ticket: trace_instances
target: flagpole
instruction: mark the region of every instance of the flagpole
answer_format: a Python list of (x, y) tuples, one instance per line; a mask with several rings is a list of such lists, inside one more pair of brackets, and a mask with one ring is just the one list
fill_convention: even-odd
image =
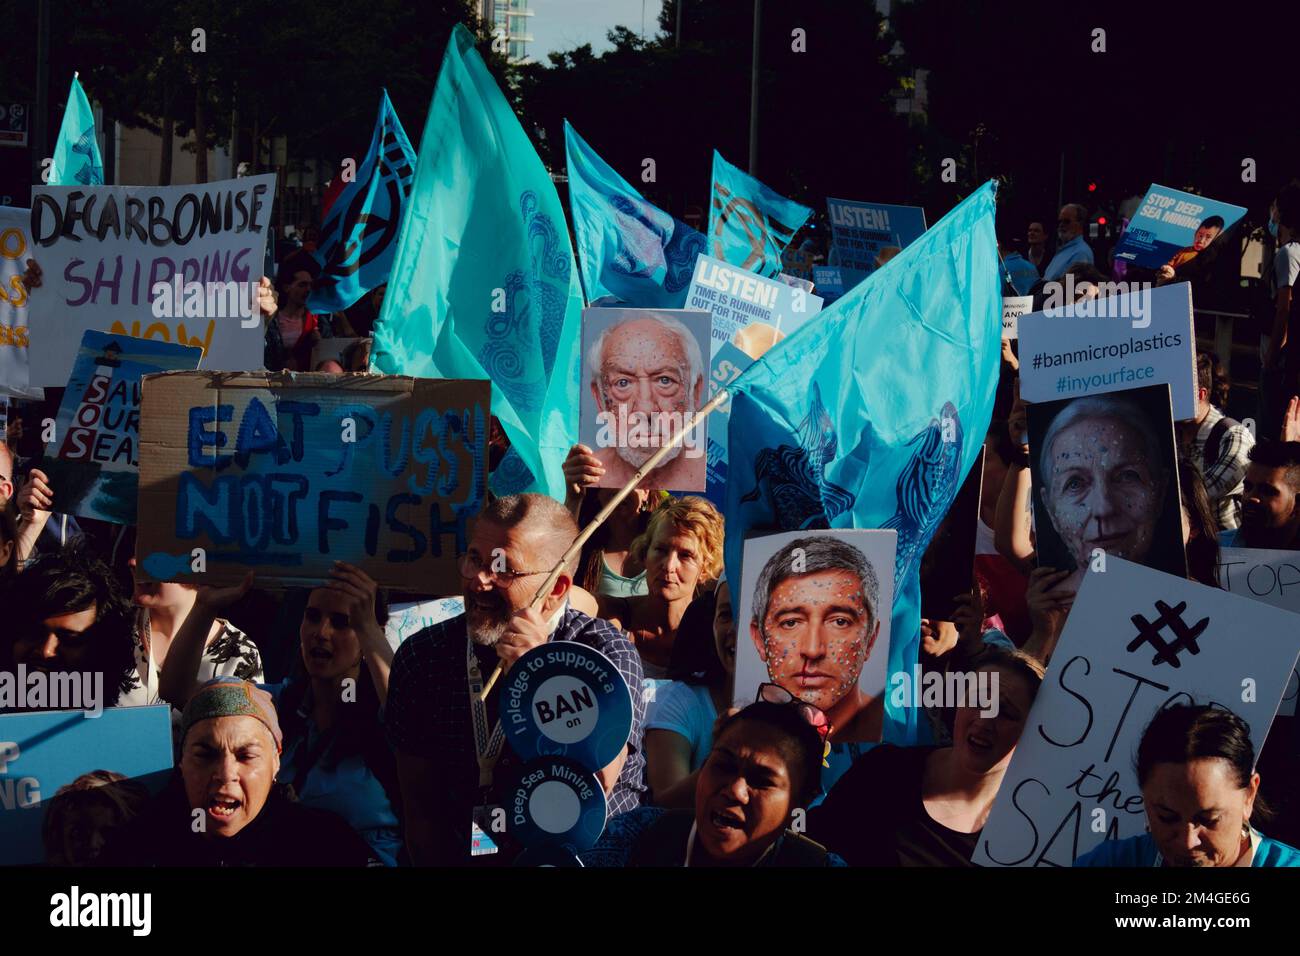
[[(639, 468), (631, 479), (625, 484), (580, 533), (550, 572), (530, 603), (530, 609), (537, 609), (548, 595), (565, 567), (579, 555), (583, 546), (599, 527), (616, 510), (619, 505), (664, 458), (669, 452), (683, 441), (686, 434), (691, 431), (706, 417), (730, 397), (727, 389), (721, 389), (706, 404), (699, 409), (687, 425), (680, 430)], [(502, 664), (498, 663), (483, 688), (479, 699), (485, 701), (494, 684), (502, 672)]]

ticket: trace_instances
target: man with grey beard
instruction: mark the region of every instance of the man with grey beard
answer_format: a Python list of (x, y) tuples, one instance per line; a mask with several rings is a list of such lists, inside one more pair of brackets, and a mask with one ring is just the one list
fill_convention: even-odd
[(506, 834), (492, 833), (500, 852), (482, 857), (470, 852), (475, 809), (502, 804), (501, 794), (519, 769), (519, 761), (505, 744), (499, 718), (503, 679), (497, 682), (479, 710), (473, 688), (482, 685), (499, 663), (508, 670), (524, 653), (549, 641), (573, 641), (595, 648), (611, 660), (628, 685), (633, 704), (633, 726), (625, 752), (597, 773), (607, 795), (610, 816), (639, 806), (644, 762), (641, 744), (645, 707), (641, 691), (642, 670), (636, 648), (626, 636), (607, 621), (592, 618), (567, 606), (577, 559), (564, 568), (537, 611), (529, 608), (536, 591), (579, 534), (573, 518), (559, 502), (538, 493), (492, 499), (475, 522), (460, 571), (466, 613), (415, 633), (401, 645), (394, 657), (383, 721), (396, 753), (405, 818), (405, 842), (412, 861), (418, 865), (510, 864), (518, 850)]

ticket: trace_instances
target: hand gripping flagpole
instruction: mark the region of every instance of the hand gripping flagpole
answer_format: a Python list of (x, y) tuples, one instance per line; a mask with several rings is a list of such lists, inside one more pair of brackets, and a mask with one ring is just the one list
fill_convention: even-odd
[[(728, 399), (729, 393), (727, 389), (720, 389), (706, 404), (699, 409), (687, 425), (680, 430), (639, 468), (630, 480), (625, 484), (580, 533), (548, 575), (528, 606), (532, 609), (537, 609), (548, 595), (565, 567), (579, 555), (584, 544), (638, 485), (649, 472), (653, 471), (669, 452), (683, 441), (686, 434), (695, 429), (700, 422)], [(479, 699), (484, 701), (502, 672), (502, 664), (498, 663), (484, 686)]]

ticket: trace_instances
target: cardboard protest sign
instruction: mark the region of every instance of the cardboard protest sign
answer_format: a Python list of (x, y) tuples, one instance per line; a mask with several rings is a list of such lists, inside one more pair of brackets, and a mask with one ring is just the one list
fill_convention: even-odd
[(385, 624), (385, 635), (394, 651), (409, 637), (420, 631), (464, 613), (464, 597), (456, 596), (417, 602), (401, 602), (388, 605), (388, 618)]
[(632, 728), (633, 713), (630, 689), (612, 662), (601, 652), (586, 646), (567, 641), (544, 644), (524, 654), (506, 677), (501, 700), (501, 722), (513, 751), (526, 761), (545, 756), (563, 756), (592, 771), (605, 767), (623, 751)]
[(1145, 728), (1157, 710), (1171, 704), (1210, 704), (1235, 711), (1249, 726), (1255, 753), (1259, 755), (1298, 650), (1293, 617), (1284, 611), (1121, 560), (1111, 560), (1105, 571), (1086, 574), (981, 835), (972, 861), (985, 866), (1067, 866), (1106, 839), (1123, 839), (1143, 833), (1148, 823), (1134, 769), (1135, 753)]
[[(42, 839), (43, 818), (58, 804), (57, 791), (87, 773), (101, 769), (123, 775), (128, 781), (114, 785), (124, 795), (144, 797), (159, 790), (172, 766), (172, 738), (169, 706), (106, 708), (98, 718), (86, 718), (81, 711), (46, 711), (0, 715), (0, 865), (38, 864), (44, 862)], [(63, 820), (63, 830), (104, 824), (77, 812)]]
[(1015, 296), (1009, 297), (1003, 296), (1002, 326), (1002, 338), (1008, 340), (1016, 340), (1018, 336), (1018, 317), (1031, 313), (1033, 306), (1033, 296)]
[(834, 247), (838, 255), (838, 265), (869, 274), (882, 265), (885, 258), (882, 253), (891, 248), (900, 251), (923, 234), (926, 228), (924, 211), (919, 207), (874, 203), (828, 198), (827, 203)]
[[(710, 350), (710, 314), (704, 311), (590, 308), (583, 311), (580, 441), (592, 449), (607, 470), (597, 486), (620, 488), (632, 479), (637, 470), (686, 426), (707, 400), (706, 379)], [(690, 431), (662, 463), (644, 477), (640, 487), (679, 492), (701, 492), (706, 488), (707, 418)]]
[(954, 596), (971, 591), (973, 583), (976, 540), (980, 515), (980, 504), (986, 449), (982, 449), (930, 542), (922, 559), (920, 569), (921, 617), (933, 621), (951, 621), (955, 609)]
[[(1243, 548), (1221, 548), (1218, 573), (1220, 585), (1229, 592), (1295, 613), (1300, 613), (1300, 552)], [(1293, 668), (1278, 710), (1278, 716), (1295, 716), (1300, 695), (1300, 670)]]
[(335, 559), (358, 565), (382, 585), (423, 594), (449, 594), (461, 589), (457, 558), (467, 547), (468, 523), (481, 511), (485, 492), (490, 393), (487, 381), (429, 380), (400, 376), (269, 373), (179, 373), (147, 377), (143, 386), (139, 509), (154, 519), (139, 526), (137, 575), (145, 579), (235, 584), (252, 568), (264, 586), (313, 586), (326, 578)]
[(607, 815), (607, 805), (604, 790), (594, 772), (567, 758), (551, 756), (540, 758), (525, 765), (516, 783), (506, 791), (506, 809), (511, 835), (528, 849), (554, 848), (576, 853), (593, 847), (603, 832)]
[(1157, 269), (1167, 264), (1175, 268), (1194, 257), (1222, 233), (1233, 227), (1247, 212), (1244, 208), (1152, 183), (1113, 251), (1116, 261), (1127, 261), (1144, 268)]
[(700, 255), (697, 259), (686, 302), (687, 308), (712, 313), (711, 354), (715, 354), (721, 345), (730, 341), (755, 360), (769, 348), (801, 327), (822, 309), (822, 299), (802, 289), (740, 269), (708, 256)]
[(1196, 413), (1195, 342), (1190, 284), (1184, 282), (1085, 302), (1021, 316), (1018, 320), (1020, 347), (1020, 393), (1025, 402), (1037, 402), (1159, 384), (1170, 384), (1175, 421), (1194, 418)]
[(29, 210), (0, 206), (0, 393), (31, 398), (43, 398), (43, 390), (30, 385), (29, 366), (29, 292), (20, 280), (26, 268), (26, 260), (32, 256), (30, 243), (27, 237)]
[[(711, 425), (707, 444), (708, 450), (707, 459), (705, 496), (721, 511), (725, 504), (725, 488), (728, 471), (728, 431), (731, 403), (729, 397), (710, 414), (709, 421)], [(710, 398), (720, 389), (728, 386), (755, 360), (731, 343), (727, 342), (721, 344), (716, 351), (711, 364)]]
[(47, 443), (41, 469), (47, 474), (62, 512), (127, 525), (136, 524), (141, 377), (147, 374), (197, 368), (201, 354), (200, 348), (86, 330), (56, 417), (53, 439)]
[(749, 538), (744, 544), (741, 588), (732, 587), (733, 604), (738, 605), (735, 695), (738, 701), (752, 701), (762, 683), (776, 683), (806, 702), (822, 709), (845, 741), (879, 740), (890, 640), (897, 533), (891, 530), (836, 529), (781, 533)]
[(1028, 405), (1030, 462), (1038, 565), (1082, 574), (1090, 565), (1101, 569), (1110, 558), (1119, 558), (1185, 577), (1187, 570), (1182, 534), (1177, 458), (1167, 387), (1163, 385)]
[(32, 324), (31, 381), (41, 386), (62, 386), (68, 379), (82, 333), (88, 329), (202, 347), (206, 369), (243, 370), (261, 368), (265, 337), (261, 318), (254, 308), (254, 292), (261, 277), (274, 194), (275, 175), (269, 174), (207, 184), (160, 187), (34, 186), (29, 229), (32, 253), (43, 269), (43, 286), (31, 301)]

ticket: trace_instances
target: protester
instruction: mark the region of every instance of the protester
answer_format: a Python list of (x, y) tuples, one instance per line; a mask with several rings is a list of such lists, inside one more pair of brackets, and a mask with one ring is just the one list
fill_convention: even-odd
[(0, 508), (0, 587), (18, 573), (17, 532), (17, 526), (12, 510), (5, 508)]
[(1248, 724), (1234, 712), (1215, 706), (1173, 705), (1157, 711), (1144, 733), (1136, 755), (1136, 773), (1147, 817), (1148, 833), (1120, 840), (1107, 840), (1075, 861), (1074, 866), (1117, 867), (1300, 867), (1300, 851), (1262, 835), (1251, 823), (1252, 814), (1259, 816), (1257, 798), (1261, 776), (1254, 771), (1255, 755)]
[[(628, 684), (633, 704), (633, 725), (625, 752), (596, 774), (607, 792), (610, 815), (620, 814), (639, 806), (643, 774), (642, 729), (644, 717), (640, 660), (633, 645), (614, 625), (565, 607), (577, 561), (568, 562), (537, 609), (529, 606), (541, 580), (557, 565), (578, 534), (576, 524), (563, 505), (541, 494), (522, 494), (490, 500), (474, 524), (460, 571), (466, 613), (415, 633), (404, 641), (394, 657), (384, 720), (390, 742), (396, 748), (408, 853), (416, 865), (470, 863), (475, 807), (491, 807), (519, 762), (504, 746), (499, 723), (501, 689), (513, 664), (527, 651), (550, 641), (574, 641), (594, 648), (610, 659)], [(508, 864), (517, 852), (506, 833), (499, 853), (476, 858), (479, 863)], [(474, 688), (484, 685), (499, 663), (506, 672), (481, 702)]]
[(673, 683), (659, 689), (647, 710), (645, 742), (648, 784), (654, 804), (661, 806), (688, 806), (696, 784), (692, 774), (702, 766), (712, 747), (714, 725), (719, 716), (726, 713), (735, 667), (736, 629), (728, 584), (722, 579), (711, 593), (706, 593), (690, 605), (682, 619), (668, 672)]
[[(299, 666), (287, 680), (265, 686), (281, 716), (284, 742), (278, 781), (291, 787), (296, 799), (305, 805), (337, 813), (367, 841), (373, 853), (384, 865), (396, 866), (401, 848), (399, 813), (400, 796), (395, 759), (385, 740), (378, 714), (386, 698), (393, 651), (383, 629), (388, 613), (373, 578), (357, 567), (339, 561), (324, 584), (310, 592), (299, 630)], [(189, 616), (178, 634), (159, 683), (166, 698), (181, 708), (200, 683), (191, 677), (203, 635), (220, 620), (216, 615), (242, 598), (252, 586), (251, 572), (240, 586), (200, 589)]]
[(1300, 278), (1300, 181), (1293, 180), (1280, 189), (1270, 208), (1268, 231), (1277, 241), (1271, 270), (1266, 274), (1273, 292), (1274, 313), (1270, 334), (1264, 346), (1264, 380), (1261, 386), (1268, 414), (1263, 416), (1266, 432), (1273, 432), (1272, 424), (1277, 413), (1274, 407), (1300, 391), (1300, 335), (1296, 335), (1292, 317), (1296, 310), (1294, 286)]
[(1300, 510), (1296, 497), (1300, 490), (1300, 442), (1279, 442), (1260, 439), (1248, 452), (1248, 463), (1243, 483), (1241, 522), (1238, 528), (1223, 531), (1219, 537), (1220, 546), (1284, 550), (1296, 550), (1300, 533)]
[[(117, 706), (120, 696), (130, 688), (135, 672), (133, 621), (129, 602), (109, 567), (82, 547), (42, 556), (8, 582), (0, 606), (4, 608), (7, 625), (0, 629), (0, 670), (15, 673), (20, 664), (30, 673), (81, 673), (83, 681), (73, 682), (83, 687), (89, 677), (92, 700), (83, 700), (79, 709)], [(75, 704), (49, 700), (47, 709), (69, 709)]]
[(1088, 218), (1088, 211), (1083, 205), (1072, 203), (1062, 207), (1059, 214), (1057, 235), (1058, 241), (1056, 252), (1042, 273), (1044, 282), (1060, 280), (1072, 265), (1082, 262), (1091, 265), (1095, 262), (1093, 253), (1083, 236)]
[[(132, 601), (136, 608), (135, 633), (136, 670), (132, 685), (119, 702), (121, 706), (159, 704), (164, 698), (159, 694), (160, 674), (165, 669), (171, 647), (195, 608), (199, 590), (197, 586), (183, 583), (135, 581)], [(229, 676), (258, 683), (263, 680), (262, 662), (258, 648), (246, 635), (227, 620), (216, 618), (211, 621), (204, 636), (205, 640), (192, 681), (195, 686), (216, 677)], [(134, 569), (136, 563), (132, 556), (127, 564)], [(178, 708), (185, 706), (183, 698), (175, 703)]]
[(1034, 220), (1028, 224), (1026, 235), (1028, 246), (1026, 258), (1040, 274), (1051, 261), (1047, 247), (1047, 232), (1042, 223)]
[(983, 675), (986, 687), (993, 688), (992, 675), (997, 675), (997, 705), (986, 711), (970, 699), (954, 707), (951, 747), (900, 747), (885, 743), (870, 750), (843, 775), (823, 801), (808, 812), (808, 835), (856, 866), (968, 866), (1044, 675), (1043, 665), (1026, 653), (987, 647), (973, 662), (976, 681)]
[(42, 840), (45, 851), (45, 864), (53, 866), (88, 866), (96, 862), (113, 831), (138, 816), (149, 800), (148, 790), (141, 784), (119, 773), (97, 770), (80, 775), (76, 780), (59, 788), (49, 801), (42, 823)]
[(84, 541), (84, 533), (70, 515), (53, 512), (54, 492), (45, 473), (38, 468), (31, 468), (16, 499), (17, 519), (17, 556), (20, 563), (31, 561), (39, 554), (53, 552)]
[(1192, 246), (1184, 248), (1175, 253), (1168, 262), (1160, 267), (1158, 284), (1165, 284), (1175, 280), (1179, 268), (1192, 260), (1215, 240), (1223, 230), (1225, 223), (1221, 216), (1213, 215), (1200, 222), (1194, 233)]
[[(656, 493), (639, 487), (630, 492), (587, 541), (580, 556), (578, 584), (591, 594), (618, 597), (629, 597), (647, 594), (644, 568), (629, 558), (632, 542), (645, 531), (655, 504), (661, 497)], [(563, 466), (566, 484), (566, 505), (574, 515), (580, 528), (586, 527), (617, 493), (617, 489), (600, 489), (593, 487), (606, 470), (588, 446), (577, 444), (570, 449)]]
[[(0, 435), (0, 510), (4, 510), (15, 495), (15, 458), (5, 435)], [(0, 397), (0, 401), (4, 401), (3, 397)]]
[(675, 867), (804, 867), (843, 866), (843, 862), (820, 845), (790, 829), (794, 812), (807, 806), (818, 788), (825, 716), (815, 708), (794, 699), (772, 684), (759, 693), (775, 691), (773, 699), (763, 697), (722, 723), (695, 787), (694, 809), (667, 810), (647, 807), (609, 821), (598, 845), (579, 856), (586, 866)]
[(658, 507), (651, 516), (646, 530), (632, 546), (631, 553), (643, 557), (648, 592), (643, 596), (618, 597), (608, 596), (598, 597), (600, 616), (629, 634), (641, 658), (645, 676), (650, 679), (665, 678), (678, 627), (687, 608), (702, 590), (717, 578), (722, 569), (723, 518), (706, 498), (687, 496)]
[(110, 866), (367, 866), (374, 859), (366, 843), (337, 815), (295, 802), (275, 782), (281, 761), (282, 732), (271, 696), (251, 683), (233, 678), (217, 678), (202, 685), (186, 704), (181, 721), (181, 763), (165, 788), (137, 817), (112, 834), (98, 862)]
[(1221, 530), (1239, 527), (1241, 499), (1249, 452), (1255, 441), (1253, 433), (1242, 424), (1226, 416), (1218, 406), (1226, 403), (1228, 386), (1223, 369), (1215, 353), (1199, 352), (1197, 358), (1197, 382), (1196, 418), (1178, 423), (1179, 437), (1200, 469), (1211, 504), (1215, 509)]

